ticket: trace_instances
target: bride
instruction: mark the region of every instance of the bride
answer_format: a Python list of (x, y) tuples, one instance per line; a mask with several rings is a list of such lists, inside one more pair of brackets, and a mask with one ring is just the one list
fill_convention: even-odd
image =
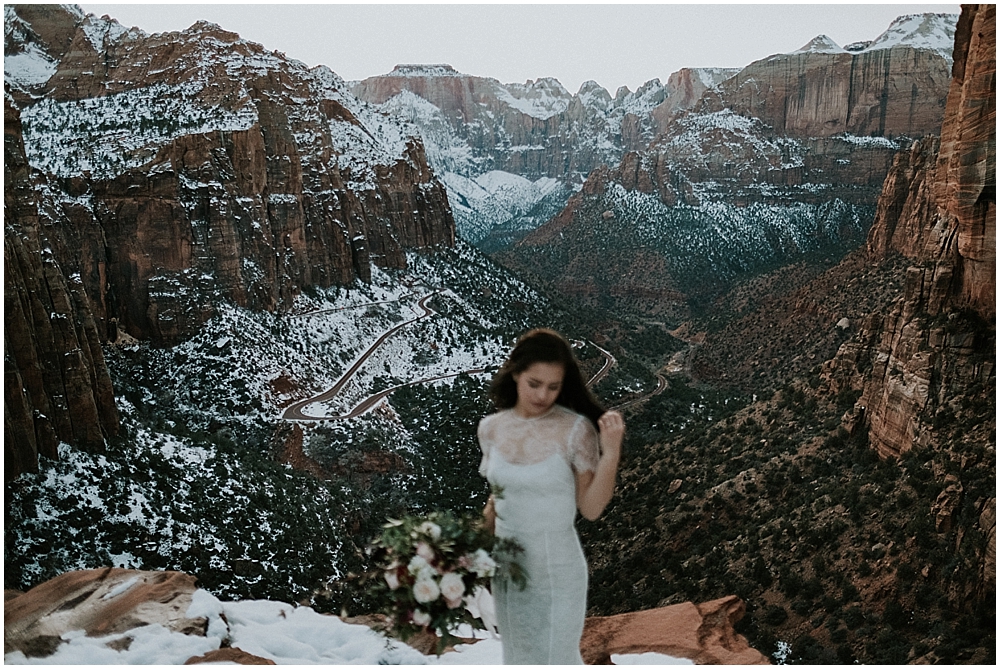
[(579, 647), (586, 612), (587, 566), (574, 526), (576, 510), (589, 520), (597, 519), (612, 497), (625, 427), (620, 413), (604, 410), (589, 392), (567, 341), (553, 330), (535, 329), (522, 336), (493, 381), (490, 394), (498, 411), (482, 419), (477, 430), (483, 454), (480, 470), (494, 490), (483, 513), (498, 536), (516, 539), (525, 550), (518, 558), (528, 577), (527, 587), (522, 590), (503, 577), (494, 579), (493, 590), (504, 664), (583, 664)]

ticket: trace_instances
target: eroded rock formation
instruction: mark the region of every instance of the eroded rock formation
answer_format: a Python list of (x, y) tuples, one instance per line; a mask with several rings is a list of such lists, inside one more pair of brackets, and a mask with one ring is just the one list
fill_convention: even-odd
[(771, 664), (765, 656), (749, 646), (745, 638), (733, 631), (733, 625), (741, 619), (745, 610), (743, 602), (734, 595), (701, 604), (685, 603), (654, 609), (604, 617), (587, 617), (581, 644), (581, 653), (586, 664), (612, 664), (611, 656), (617, 654), (658, 653), (691, 660), (696, 664), (737, 664), (746, 665)]
[(4, 149), (5, 231), (5, 322), (4, 337), (5, 359), (5, 476), (8, 480), (25, 471), (37, 471), (39, 454), (55, 459), (59, 440), (91, 450), (101, 450), (107, 437), (117, 433), (119, 426), (112, 385), (101, 347), (102, 333), (96, 322), (90, 297), (79, 273), (63, 263), (52, 247), (52, 229), (39, 215), (37, 201), (23, 147), (19, 113), (6, 99)]
[[(987, 465), (995, 447), (996, 334), (995, 329), (995, 130), (996, 124), (995, 57), (995, 5), (965, 5), (956, 34), (954, 75), (939, 143), (931, 138), (898, 155), (878, 205), (878, 214), (868, 239), (868, 256), (876, 262), (896, 253), (915, 263), (906, 270), (904, 291), (886, 312), (870, 314), (856, 337), (843, 345), (835, 358), (825, 364), (824, 375), (836, 392), (849, 387), (863, 394), (844, 419), (845, 426), (855, 434), (864, 434), (882, 457), (898, 457), (917, 447), (940, 453), (958, 465), (954, 473), (934, 471), (942, 486), (930, 509), (938, 533), (952, 532), (956, 515), (965, 503), (962, 478), (966, 470)], [(980, 536), (966, 535), (966, 527), (956, 529), (958, 543), (972, 541), (981, 561), (980, 580), (973, 592), (954, 592), (948, 596), (962, 604), (973, 598), (990, 601), (995, 592), (995, 499), (974, 501)]]
[(146, 625), (157, 624), (171, 631), (204, 636), (208, 625), (206, 618), (188, 618), (186, 614), (195, 590), (195, 578), (180, 572), (150, 572), (113, 568), (67, 572), (4, 602), (4, 622), (5, 654), (19, 650), (29, 657), (44, 657), (52, 654), (60, 644), (65, 643), (64, 634), (78, 630), (95, 637), (113, 635)]
[[(859, 339), (845, 344), (840, 354), (827, 366), (834, 384), (864, 391), (849, 422), (854, 429), (866, 429), (874, 447), (884, 456), (897, 456), (917, 444), (935, 444), (934, 417), (955, 411), (949, 404), (967, 388), (995, 384), (995, 329), (988, 324), (995, 318), (995, 6), (965, 6), (956, 37), (954, 76), (940, 142), (930, 137), (897, 156), (878, 204), (878, 212), (868, 239), (869, 256), (878, 261), (895, 252), (920, 263), (907, 269), (904, 293), (885, 315), (875, 314), (862, 326)], [(860, 373), (854, 359), (872, 367)]]
[(821, 35), (796, 52), (771, 56), (751, 64), (722, 86), (718, 96), (725, 106), (739, 113), (760, 118), (780, 132), (795, 137), (824, 137), (846, 132), (860, 136), (919, 136), (938, 132), (950, 81), (949, 61), (938, 49), (917, 47), (931, 46), (924, 40), (894, 42), (894, 33), (907, 30), (920, 37), (937, 34), (939, 47), (949, 50), (954, 29), (951, 16), (924, 14), (901, 17), (880, 37), (857, 52), (841, 48)]

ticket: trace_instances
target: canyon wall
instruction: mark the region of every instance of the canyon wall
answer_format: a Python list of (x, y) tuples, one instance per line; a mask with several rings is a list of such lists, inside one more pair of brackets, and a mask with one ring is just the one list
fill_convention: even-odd
[(862, 136), (918, 136), (938, 132), (951, 76), (948, 59), (953, 42), (954, 26), (948, 15), (923, 14), (898, 17), (885, 33), (872, 42), (840, 47), (822, 34), (796, 52), (771, 56), (751, 64), (721, 86), (714, 104), (723, 99), (725, 106), (739, 113), (757, 117), (786, 135), (817, 137), (846, 133)]
[[(709, 304), (737, 278), (817, 252), (838, 259), (865, 239), (886, 176), (900, 147), (940, 130), (950, 81), (949, 72), (956, 16), (926, 14), (900, 17), (875, 41), (841, 48), (822, 35), (798, 51), (762, 59), (733, 74), (722, 71), (710, 85), (699, 86), (683, 71), (669, 81), (670, 96), (652, 111), (660, 133), (644, 149), (626, 152), (617, 165), (595, 168), (561, 213), (495, 256), (503, 262), (575, 296), (614, 309), (620, 307), (664, 315), (678, 323), (689, 316), (688, 304)], [(592, 253), (587, 248), (616, 240), (604, 252)], [(672, 100), (685, 103), (671, 110)]]
[[(7, 70), (5, 114), (5, 247), (8, 314), (17, 305), (26, 315), (6, 323), (7, 390), (8, 440), (8, 477), (35, 466), (37, 452), (53, 455), (57, 440), (94, 448), (117, 429), (112, 391), (99, 346), (123, 333), (158, 346), (169, 346), (193, 335), (223, 301), (254, 309), (286, 311), (302, 289), (370, 280), (372, 267), (405, 268), (405, 249), (455, 244), (455, 225), (445, 190), (427, 163), (423, 144), (379, 111), (351, 96), (344, 81), (326, 67), (311, 68), (201, 21), (185, 31), (152, 35), (83, 13), (77, 6), (5, 6)], [(55, 350), (68, 356), (56, 362)]]
[(40, 217), (21, 137), (18, 111), (5, 99), (4, 174), (5, 208), (5, 239), (4, 262), (5, 284), (5, 403), (5, 476), (9, 479), (22, 472), (37, 470), (39, 454), (55, 459), (60, 440), (90, 450), (101, 450), (107, 437), (117, 434), (119, 425), (110, 377), (104, 361), (100, 333), (81, 276), (61, 263), (50, 244), (51, 226)]
[(876, 262), (895, 252), (915, 262), (906, 272), (904, 292), (886, 314), (871, 314), (857, 341), (847, 342), (830, 366), (835, 385), (864, 391), (848, 424), (854, 429), (866, 429), (872, 444), (884, 456), (898, 456), (917, 445), (942, 445), (934, 427), (945, 416), (972, 417), (957, 399), (995, 385), (995, 121), (995, 5), (965, 6), (956, 35), (954, 73), (940, 139), (927, 138), (897, 156), (878, 203), (876, 218), (868, 237), (868, 256)]

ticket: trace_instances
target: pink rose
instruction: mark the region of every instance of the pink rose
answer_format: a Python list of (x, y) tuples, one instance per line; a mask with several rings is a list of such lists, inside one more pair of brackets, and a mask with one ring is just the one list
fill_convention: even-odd
[(435, 557), (435, 554), (432, 548), (425, 542), (419, 542), (416, 546), (416, 554), (421, 557), (429, 563), (433, 561)]

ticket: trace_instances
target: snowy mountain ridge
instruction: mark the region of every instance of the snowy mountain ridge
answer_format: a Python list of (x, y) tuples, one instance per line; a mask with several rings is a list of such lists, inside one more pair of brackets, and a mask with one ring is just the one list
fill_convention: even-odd
[[(755, 111), (730, 102), (758, 86), (775, 87), (770, 81), (759, 81), (759, 75), (740, 74), (753, 70), (755, 63), (742, 70), (723, 68), (687, 68), (671, 75), (665, 84), (654, 78), (633, 91), (623, 85), (613, 95), (594, 81), (585, 81), (574, 96), (553, 78), (542, 78), (522, 84), (503, 84), (495, 79), (462, 74), (449, 65), (400, 65), (388, 74), (356, 83), (354, 93), (414, 123), (425, 143), (431, 166), (444, 177), (455, 212), (457, 229), (467, 240), (493, 250), (499, 239), (513, 239), (538, 224), (538, 217), (513, 213), (480, 194), (470, 183), (486, 172), (500, 171), (523, 176), (520, 210), (527, 211), (539, 200), (526, 185), (544, 177), (561, 180), (565, 199), (578, 190), (589, 172), (603, 165), (616, 165), (628, 151), (643, 151), (669, 136), (688, 145), (691, 155), (679, 155), (680, 165), (698, 164), (706, 170), (718, 161), (707, 144), (679, 137), (686, 131), (677, 125), (716, 125), (722, 117), (695, 121), (704, 97), (718, 99), (720, 104), (705, 110), (710, 115), (730, 106), (743, 120), (759, 117)], [(944, 58), (949, 66), (956, 16), (944, 14), (901, 15), (876, 39), (843, 47), (821, 34), (797, 51), (769, 57), (757, 63), (799, 57), (805, 54), (858, 56), (895, 47), (908, 47)], [(828, 135), (819, 121), (797, 133), (774, 125), (774, 120), (764, 117), (765, 134), (785, 134), (786, 140), (766, 139), (794, 148), (807, 136)], [(791, 150), (797, 156), (777, 160), (772, 166), (786, 170), (803, 163), (804, 148)], [(445, 82), (460, 78), (473, 93), (456, 96)], [(729, 91), (737, 78), (746, 89), (733, 97)], [(767, 108), (784, 109), (783, 92)], [(844, 128), (845, 137), (871, 133)], [(490, 229), (504, 229), (500, 238), (491, 239)], [(748, 173), (756, 169), (747, 164), (742, 170)], [(707, 133), (700, 132), (701, 142), (707, 141)]]
[(888, 29), (872, 41), (857, 42), (842, 48), (826, 35), (819, 35), (804, 46), (790, 54), (809, 53), (845, 53), (860, 54), (893, 48), (899, 46), (907, 46), (917, 49), (934, 51), (951, 63), (957, 19), (957, 15), (927, 13), (900, 16), (891, 23)]

